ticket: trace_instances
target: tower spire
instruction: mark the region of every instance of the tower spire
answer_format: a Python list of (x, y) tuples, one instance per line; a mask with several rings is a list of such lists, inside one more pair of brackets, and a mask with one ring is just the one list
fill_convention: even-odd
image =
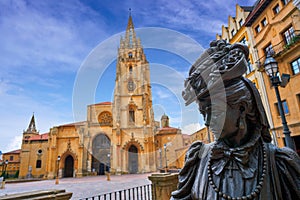
[(26, 132), (31, 133), (36, 133), (37, 132), (35, 123), (34, 112), (33, 114), (28, 127), (26, 131)]
[(126, 30), (125, 41), (125, 47), (130, 48), (136, 47), (138, 45), (135, 32), (134, 27), (134, 26), (131, 14), (131, 8), (129, 8), (129, 17), (127, 26)]

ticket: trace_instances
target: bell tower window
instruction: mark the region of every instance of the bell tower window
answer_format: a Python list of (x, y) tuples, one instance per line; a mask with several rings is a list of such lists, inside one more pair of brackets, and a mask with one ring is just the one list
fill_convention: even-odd
[(134, 123), (135, 121), (135, 112), (133, 108), (129, 108), (129, 121), (130, 123)]
[(132, 57), (132, 52), (130, 52), (129, 51), (128, 56), (131, 60), (133, 56)]

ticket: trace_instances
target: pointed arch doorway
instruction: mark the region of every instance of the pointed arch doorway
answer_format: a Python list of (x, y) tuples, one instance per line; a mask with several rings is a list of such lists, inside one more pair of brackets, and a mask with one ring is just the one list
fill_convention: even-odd
[(99, 134), (93, 139), (92, 148), (92, 170), (96, 172), (98, 176), (99, 175), (104, 175), (106, 170), (107, 171), (109, 170), (110, 162), (110, 148), (111, 142), (107, 135), (106, 135), (102, 133), (100, 134)]
[(65, 165), (64, 173), (64, 177), (73, 177), (74, 169), (74, 160), (72, 156), (70, 155), (68, 155), (65, 160), (65, 162), (64, 167)]
[(131, 145), (128, 150), (128, 166), (129, 172), (130, 174), (134, 174), (138, 172), (138, 150), (136, 146), (135, 145)]

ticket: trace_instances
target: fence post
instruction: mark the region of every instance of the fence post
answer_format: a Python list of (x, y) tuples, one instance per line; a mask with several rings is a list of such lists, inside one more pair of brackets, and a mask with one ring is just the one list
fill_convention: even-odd
[(152, 182), (152, 199), (155, 200), (169, 200), (171, 196), (171, 192), (176, 190), (177, 189), (178, 179), (178, 173), (169, 174), (167, 173), (160, 173), (156, 174), (153, 174), (147, 178)]

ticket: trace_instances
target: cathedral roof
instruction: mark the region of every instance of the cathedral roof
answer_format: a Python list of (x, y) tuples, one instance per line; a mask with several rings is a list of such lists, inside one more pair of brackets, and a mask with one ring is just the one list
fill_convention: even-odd
[(74, 126), (80, 126), (85, 125), (86, 121), (80, 121), (82, 122), (77, 122), (66, 124), (60, 125), (56, 127), (61, 127)]
[(112, 105), (112, 102), (99, 102), (101, 103), (91, 104), (94, 105)]
[(24, 140), (31, 141), (46, 140), (48, 140), (48, 134), (50, 133), (43, 133), (45, 134), (31, 136), (30, 138)]

